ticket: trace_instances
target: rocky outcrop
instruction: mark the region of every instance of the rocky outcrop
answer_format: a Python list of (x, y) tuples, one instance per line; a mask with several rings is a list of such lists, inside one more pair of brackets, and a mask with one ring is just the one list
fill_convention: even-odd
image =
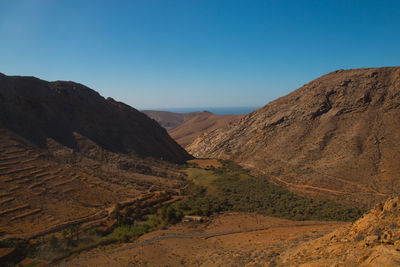
[(186, 150), (197, 157), (229, 158), (260, 174), (264, 175), (276, 183), (287, 186), (291, 190), (297, 193), (314, 197), (330, 198), (370, 206), (386, 198), (392, 193), (400, 193), (400, 67), (395, 67), (365, 69), (339, 70), (323, 76), (249, 114), (228, 126), (205, 134), (196, 139)]
[(130, 154), (142, 157), (149, 157), (176, 162), (183, 162), (192, 157), (168, 135), (165, 129), (159, 126), (156, 122), (137, 110), (125, 104), (109, 98), (105, 99), (95, 91), (83, 85), (77, 83), (64, 81), (48, 82), (32, 77), (7, 76), (0, 73), (0, 125), (14, 132), (41, 147), (46, 147), (48, 137), (67, 147), (78, 149), (76, 135), (84, 136), (103, 148), (116, 153)]
[(396, 197), (378, 205), (360, 219), (348, 226), (342, 228), (320, 238), (303, 244), (296, 248), (289, 250), (282, 254), (279, 260), (282, 266), (400, 266), (400, 200)]

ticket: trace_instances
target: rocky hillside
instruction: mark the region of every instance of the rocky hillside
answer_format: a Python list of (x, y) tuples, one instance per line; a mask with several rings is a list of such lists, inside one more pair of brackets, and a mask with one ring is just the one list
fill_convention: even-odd
[(130, 154), (145, 157), (151, 157), (176, 162), (182, 162), (190, 158), (186, 151), (177, 144), (168, 134), (165, 129), (144, 114), (129, 106), (109, 98), (105, 99), (95, 91), (81, 84), (63, 81), (49, 82), (32, 77), (7, 76), (0, 73), (0, 125), (27, 139), (41, 147), (46, 147), (48, 138), (52, 139), (64, 146), (76, 149), (78, 148), (76, 138), (76, 134), (87, 138), (103, 148), (116, 153)]
[(339, 70), (323, 76), (247, 115), (238, 121), (227, 127), (215, 130), (199, 137), (186, 149), (196, 157), (229, 158), (267, 177), (276, 183), (281, 184), (298, 193), (315, 197), (328, 197), (343, 201), (359, 203), (369, 206), (393, 193), (400, 193), (400, 67), (395, 67)]
[(400, 266), (400, 203), (398, 198), (394, 198), (378, 205), (360, 219), (349, 226), (344, 227), (313, 241), (308, 242), (294, 249), (290, 249), (281, 255), (279, 265), (286, 266)]

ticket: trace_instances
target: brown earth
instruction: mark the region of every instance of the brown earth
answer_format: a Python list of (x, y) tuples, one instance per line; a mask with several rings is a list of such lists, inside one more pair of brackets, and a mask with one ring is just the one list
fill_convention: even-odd
[(183, 162), (191, 158), (184, 149), (177, 144), (168, 134), (165, 129), (149, 118), (144, 114), (129, 106), (109, 98), (105, 99), (95, 91), (81, 84), (63, 81), (49, 82), (32, 77), (8, 76), (0, 73), (0, 125), (29, 140), (42, 148), (46, 146), (47, 138), (50, 138), (61, 144), (70, 148), (77, 149), (77, 142), (74, 133), (84, 136), (103, 148), (116, 153), (130, 154), (142, 157), (151, 157), (176, 162)]
[(343, 223), (313, 222), (298, 222), (259, 215), (246, 213), (227, 213), (215, 216), (205, 223), (191, 222), (178, 224), (165, 230), (159, 230), (145, 235), (134, 242), (137, 243), (172, 234), (215, 233), (248, 228), (271, 226), (270, 229), (222, 235), (217, 235), (210, 237), (174, 238), (166, 239), (134, 248), (124, 247), (112, 247), (100, 248), (66, 261), (62, 266), (266, 266), (274, 264), (278, 255), (285, 250), (296, 246), (305, 241), (317, 238), (340, 227)]
[(400, 67), (387, 67), (381, 68), (342, 70), (336, 71), (323, 76), (247, 115), (228, 126), (203, 134), (187, 147), (188, 152), (197, 157), (226, 158), (231, 159), (278, 184), (287, 186), (291, 190), (297, 193), (314, 197), (330, 198), (345, 202), (369, 207), (393, 194), (400, 194)]
[(194, 139), (202, 134), (228, 125), (232, 122), (242, 117), (244, 115), (217, 115), (207, 111), (186, 113), (176, 113), (161, 111), (144, 110), (142, 112), (158, 122), (161, 126), (165, 127), (172, 138), (183, 147), (185, 147), (194, 141)]

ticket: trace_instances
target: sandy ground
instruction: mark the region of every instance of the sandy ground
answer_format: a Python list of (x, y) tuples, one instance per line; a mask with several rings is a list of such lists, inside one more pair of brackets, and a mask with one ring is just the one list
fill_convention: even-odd
[(322, 225), (298, 226), (284, 226), (290, 224), (304, 224), (304, 222), (298, 222), (270, 217), (246, 213), (227, 213), (211, 217), (208, 222), (202, 223), (191, 222), (178, 224), (167, 229), (153, 232), (142, 236), (137, 242), (145, 241), (165, 235), (176, 234), (207, 233), (226, 231), (257, 227), (282, 225), (283, 226), (265, 230), (225, 235), (213, 237), (179, 238), (168, 239), (138, 247), (110, 253), (110, 247), (92, 251), (69, 259), (70, 261), (96, 254), (95, 256), (79, 262), (74, 262), (73, 266), (274, 266), (276, 257), (286, 250), (294, 247), (302, 242), (314, 239), (332, 231), (343, 225), (343, 223), (327, 223)]

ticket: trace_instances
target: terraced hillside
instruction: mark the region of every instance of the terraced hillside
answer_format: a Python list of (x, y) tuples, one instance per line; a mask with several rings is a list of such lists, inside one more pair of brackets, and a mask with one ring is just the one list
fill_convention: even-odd
[[(3, 128), (0, 128), (0, 233), (2, 239), (11, 237), (24, 238), (30, 238), (60, 230), (72, 224), (97, 221), (108, 217), (110, 209), (118, 203), (129, 201), (146, 196), (150, 198), (158, 192), (164, 192), (171, 200), (171, 196), (179, 194), (182, 181), (149, 175), (139, 168), (136, 172), (121, 170), (110, 165), (97, 163), (97, 167), (91, 163), (90, 159), (83, 160), (79, 165), (70, 160), (63, 161), (56, 157), (48, 150), (39, 149), (28, 141)], [(171, 172), (164, 168), (165, 173), (171, 176)], [(159, 169), (163, 169), (160, 164)]]

